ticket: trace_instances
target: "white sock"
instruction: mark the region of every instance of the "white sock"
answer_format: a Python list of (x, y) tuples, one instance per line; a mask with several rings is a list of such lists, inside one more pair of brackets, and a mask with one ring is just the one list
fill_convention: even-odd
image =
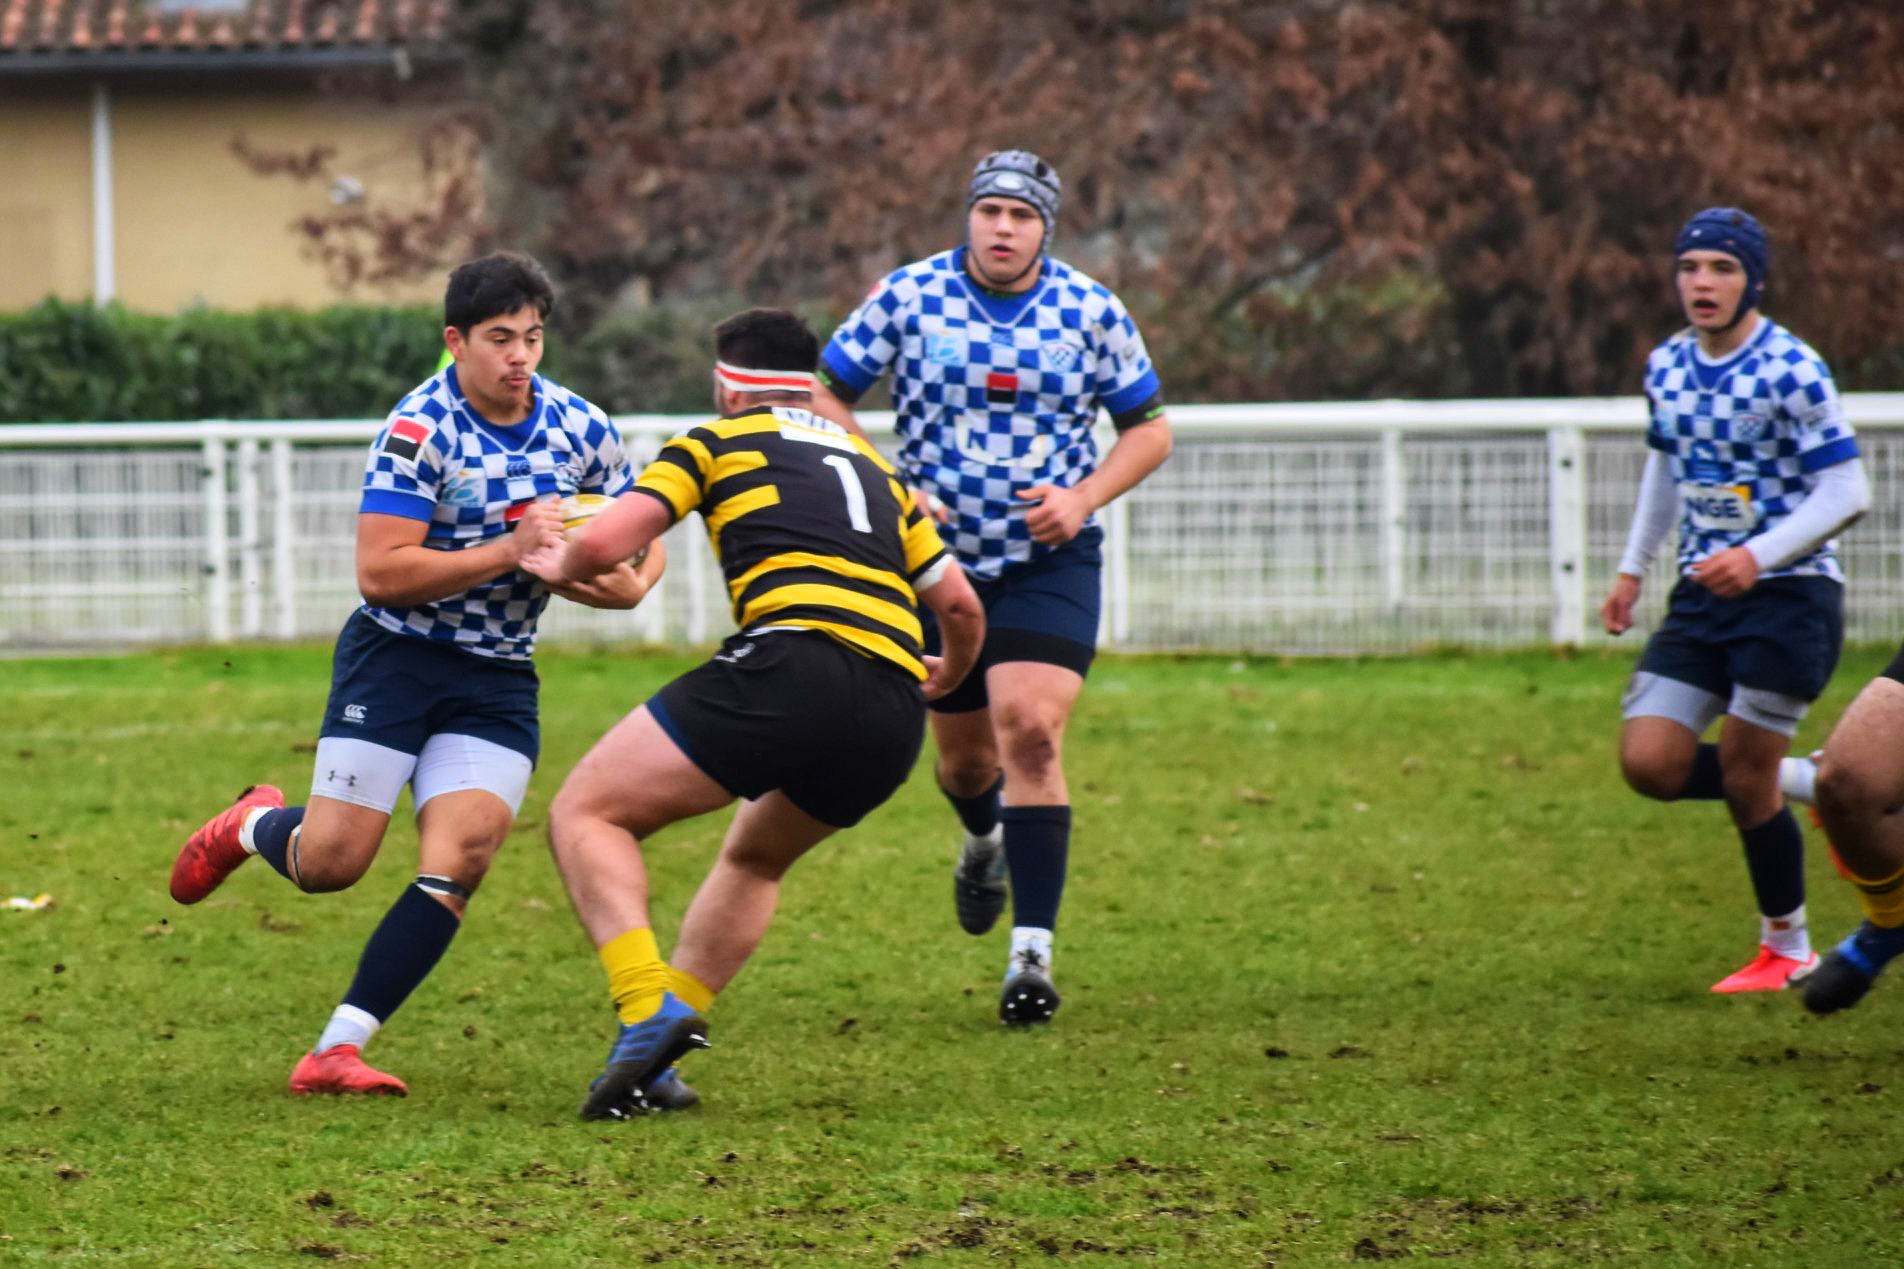
[(1761, 917), (1761, 943), (1779, 955), (1799, 961), (1808, 960), (1812, 952), (1808, 932), (1808, 926), (1805, 907), (1801, 906), (1783, 917)]
[(1002, 824), (995, 824), (992, 830), (984, 835), (975, 835), (968, 831), (965, 835), (964, 852), (969, 855), (988, 857), (996, 853), (1002, 846)]
[(321, 1053), (342, 1044), (352, 1044), (362, 1048), (382, 1026), (381, 1022), (367, 1011), (345, 1004), (339, 1004), (314, 1048), (314, 1052)]
[(1011, 930), (1011, 950), (1006, 973), (1007, 980), (1021, 969), (1033, 967), (1020, 964), (1021, 954), (1028, 952), (1036, 958), (1036, 968), (1048, 977), (1051, 971), (1051, 962), (1053, 934), (1050, 930), (1034, 927), (1015, 927)]
[(273, 807), (255, 807), (246, 814), (242, 823), (239, 836), (241, 846), (247, 854), (255, 855), (259, 852), (254, 839), (255, 823)]
[(1815, 782), (1818, 764), (1810, 757), (1787, 757), (1780, 761), (1778, 781), (1781, 792), (1789, 800), (1809, 805), (1815, 803)]

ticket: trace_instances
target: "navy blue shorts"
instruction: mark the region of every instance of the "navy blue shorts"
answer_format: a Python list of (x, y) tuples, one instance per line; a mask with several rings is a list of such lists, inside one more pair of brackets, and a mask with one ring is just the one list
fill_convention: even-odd
[(1642, 653), (1638, 669), (1693, 686), (1727, 699), (1736, 686), (1768, 691), (1805, 701), (1815, 700), (1823, 691), (1836, 665), (1843, 643), (1843, 586), (1823, 577), (1778, 577), (1759, 582), (1743, 596), (1726, 600), (1690, 579), (1681, 579), (1671, 594), (1667, 616)]
[(729, 793), (751, 800), (777, 789), (811, 818), (837, 828), (851, 827), (890, 797), (909, 776), (924, 741), (925, 708), (918, 681), (895, 665), (863, 654), (822, 633), (785, 631), (732, 635), (709, 662), (673, 680), (647, 701), (649, 713), (690, 760)]
[[(984, 679), (989, 666), (1010, 662), (1034, 662), (1057, 665), (1085, 676), (1094, 658), (1101, 610), (1102, 529), (1089, 526), (1069, 543), (1037, 559), (1011, 566), (997, 579), (969, 578), (986, 612), (987, 630), (979, 661), (956, 690), (928, 705), (938, 713), (963, 713), (987, 708), (989, 700)], [(942, 645), (938, 626), (930, 611), (921, 607), (925, 652), (938, 656)]]
[(431, 736), (448, 733), (475, 737), (521, 753), (533, 763), (539, 755), (538, 676), (530, 663), (478, 656), (446, 643), (386, 631), (360, 609), (347, 621), (334, 650), (332, 684), (320, 736), (361, 740), (415, 756)]

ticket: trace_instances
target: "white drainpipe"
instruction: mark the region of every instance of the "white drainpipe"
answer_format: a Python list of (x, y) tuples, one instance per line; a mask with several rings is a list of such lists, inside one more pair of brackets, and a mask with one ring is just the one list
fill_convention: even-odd
[(105, 305), (116, 297), (115, 257), (110, 108), (107, 87), (102, 81), (93, 85), (91, 108), (91, 133), (94, 299), (96, 304)]

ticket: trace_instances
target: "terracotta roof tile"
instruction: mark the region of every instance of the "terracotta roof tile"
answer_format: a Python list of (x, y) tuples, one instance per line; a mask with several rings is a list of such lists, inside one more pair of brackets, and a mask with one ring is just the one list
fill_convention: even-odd
[(443, 43), (449, 18), (449, 0), (249, 0), (240, 7), (214, 6), (207, 12), (194, 5), (163, 6), (156, 0), (0, 0), (0, 60), (57, 54), (288, 51), (327, 48), (384, 48), (406, 44)]

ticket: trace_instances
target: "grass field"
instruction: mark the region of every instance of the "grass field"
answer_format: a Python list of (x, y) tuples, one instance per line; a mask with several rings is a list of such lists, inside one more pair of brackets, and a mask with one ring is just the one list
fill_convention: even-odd
[[(1069, 744), (1078, 833), (1055, 970), (1067, 1003), (1051, 1028), (1008, 1033), (994, 1021), (1004, 936), (965, 937), (949, 911), (952, 821), (923, 770), (894, 803), (796, 868), (768, 942), (713, 1012), (714, 1050), (688, 1061), (705, 1106), (682, 1115), (600, 1126), (574, 1114), (613, 1030), (602, 981), (541, 843), (548, 796), (593, 737), (688, 658), (554, 653), (543, 664), (545, 757), (519, 825), (446, 961), (372, 1048), (413, 1090), (406, 1101), (291, 1100), (283, 1082), (345, 986), (364, 936), (414, 870), (413, 832), (399, 827), (367, 880), (345, 895), (304, 897), (255, 864), (199, 909), (173, 906), (164, 884), (178, 842), (250, 780), (303, 792), (327, 674), (325, 649), (249, 648), (0, 664), (0, 895), (52, 892), (56, 907), (0, 917), (0, 1262), (99, 1260), (158, 1265), (290, 1262), (757, 1265), (1040, 1262), (1301, 1265), (1412, 1257), (1491, 1265), (1875, 1265), (1904, 1261), (1904, 1143), (1890, 1111), (1904, 1091), (1904, 991), (1821, 1023), (1787, 997), (1715, 998), (1706, 988), (1752, 952), (1756, 928), (1738, 845), (1717, 805), (1652, 805), (1623, 790), (1610, 755), (1627, 654), (1340, 662), (1106, 659), (1094, 673)], [(724, 815), (659, 837), (649, 856), (664, 942), (709, 861)], [(1855, 902), (1817, 850), (1811, 868), (1814, 933), (1829, 943), (1855, 922)], [(1854, 653), (1799, 741), (1814, 744), (1886, 652)]]

